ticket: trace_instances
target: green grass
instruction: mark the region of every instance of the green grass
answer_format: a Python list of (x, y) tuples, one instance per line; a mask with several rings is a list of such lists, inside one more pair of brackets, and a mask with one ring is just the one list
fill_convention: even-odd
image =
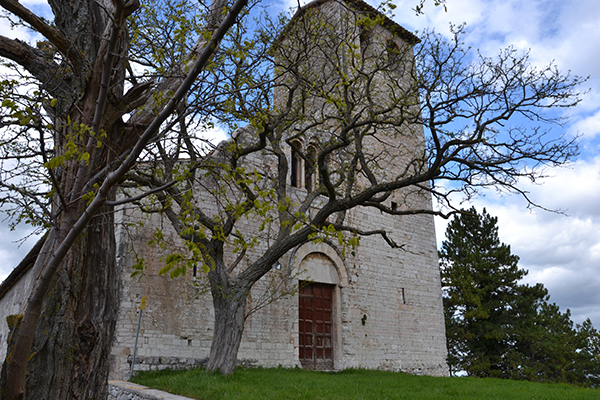
[(401, 399), (420, 400), (451, 399), (482, 400), (486, 399), (511, 400), (587, 400), (600, 399), (600, 389), (592, 389), (576, 387), (563, 384), (546, 384), (518, 381), (491, 379), (434, 377), (416, 376), (400, 373), (365, 370), (347, 370), (340, 372), (316, 372), (299, 369), (240, 369), (232, 376), (226, 377), (216, 374), (207, 373), (201, 369), (185, 371), (164, 371), (140, 373), (134, 377), (133, 381), (142, 385), (201, 400), (256, 400), (261, 399), (276, 400), (325, 399), (330, 400), (339, 399), (366, 400)]

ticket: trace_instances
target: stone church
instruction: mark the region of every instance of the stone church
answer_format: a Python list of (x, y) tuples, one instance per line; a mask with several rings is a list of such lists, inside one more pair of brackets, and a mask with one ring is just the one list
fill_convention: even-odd
[[(295, 248), (273, 265), (273, 271), (259, 281), (250, 293), (242, 342), (238, 354), (238, 362), (245, 366), (284, 367), (299, 367), (324, 370), (340, 370), (348, 368), (382, 369), (429, 375), (447, 375), (445, 330), (433, 216), (424, 214), (392, 216), (372, 207), (360, 207), (347, 211), (346, 220), (365, 230), (383, 229), (404, 246), (394, 250), (378, 235), (364, 236), (355, 252), (344, 251), (338, 244), (327, 240), (305, 243)], [(147, 245), (158, 227), (171, 242), (177, 243), (178, 237), (167, 219), (157, 214), (147, 214), (130, 207), (117, 211), (117, 260), (122, 271), (121, 300), (112, 353), (110, 379), (128, 379), (135, 350), (134, 370), (190, 367), (204, 364), (209, 355), (214, 327), (214, 312), (210, 292), (202, 289), (206, 283), (200, 270), (175, 279), (158, 273), (169, 250)], [(416, 37), (360, 0), (317, 0), (301, 8), (300, 13), (315, 10), (333, 20), (355, 21), (368, 16), (370, 37), (357, 34), (357, 49), (366, 41), (379, 42), (382, 51), (389, 51), (390, 47), (407, 48), (418, 42)], [(0, 287), (0, 312), (3, 316), (18, 313), (31, 284), (27, 258)], [(316, 178), (307, 171), (307, 162), (294, 154), (295, 149), (290, 146), (285, 151), (292, 167), (288, 177), (290, 198), (301, 198)], [(391, 198), (390, 207), (407, 206), (427, 210), (432, 208), (430, 194), (419, 193), (402, 199)], [(291, 291), (275, 301), (264, 300), (265, 292), (283, 276), (290, 281), (284, 284)], [(406, 147), (424, 148), (424, 139), (421, 127), (412, 127), (407, 142)], [(140, 279), (131, 277), (132, 267), (141, 256), (148, 262), (145, 273)], [(7, 327), (2, 324), (0, 358), (5, 358)], [(296, 146), (310, 147), (311, 138), (297, 140)], [(144, 228), (135, 228), (136, 221), (144, 221)], [(145, 307), (140, 313), (143, 298)]]

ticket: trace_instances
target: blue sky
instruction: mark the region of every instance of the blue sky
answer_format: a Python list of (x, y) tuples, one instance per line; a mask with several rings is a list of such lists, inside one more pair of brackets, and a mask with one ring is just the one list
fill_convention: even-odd
[[(591, 89), (580, 105), (570, 113), (571, 121), (563, 128), (566, 135), (579, 135), (580, 156), (567, 167), (547, 170), (548, 177), (542, 184), (532, 185), (524, 181), (521, 186), (528, 190), (533, 200), (548, 208), (565, 210), (563, 214), (553, 213), (538, 209), (529, 210), (523, 200), (517, 196), (504, 196), (492, 191), (464, 206), (486, 207), (489, 213), (499, 217), (500, 240), (511, 245), (513, 252), (521, 257), (520, 266), (530, 271), (525, 281), (532, 283), (541, 282), (549, 289), (551, 300), (564, 309), (571, 308), (573, 320), (580, 323), (588, 316), (596, 327), (600, 327), (600, 47), (600, 3), (596, 0), (447, 0), (447, 12), (441, 7), (433, 7), (433, 0), (428, 0), (424, 16), (416, 16), (412, 9), (418, 0), (392, 0), (397, 5), (395, 21), (413, 32), (433, 27), (439, 32), (448, 32), (449, 23), (467, 23), (466, 43), (486, 55), (494, 55), (501, 48), (511, 45), (523, 51), (530, 51), (532, 62), (541, 66), (553, 61), (563, 71), (569, 70), (574, 74), (591, 77), (583, 89)], [(30, 240), (20, 247), (14, 242), (27, 234), (25, 226), (14, 232), (8, 231), (6, 222), (0, 219), (0, 280), (4, 279), (34, 243)], [(0, 24), (0, 35), (25, 38), (29, 35), (24, 30), (12, 31), (4, 24)], [(438, 242), (443, 240), (446, 222), (440, 219), (436, 222)], [(275, 3), (282, 10), (297, 5), (295, 1)], [(43, 4), (41, 0), (22, 0), (26, 5)]]
[[(466, 43), (486, 55), (496, 54), (499, 49), (511, 45), (523, 51), (530, 51), (532, 63), (541, 66), (553, 62), (563, 71), (590, 78), (582, 89), (590, 89), (577, 109), (570, 110), (570, 121), (563, 129), (568, 136), (579, 135), (580, 156), (568, 167), (548, 169), (548, 177), (540, 184), (521, 183), (521, 187), (529, 191), (532, 199), (547, 208), (564, 210), (564, 214), (551, 213), (540, 209), (528, 210), (523, 200), (517, 196), (502, 196), (492, 191), (464, 206), (474, 205), (480, 210), (485, 206), (490, 214), (497, 216), (501, 241), (511, 245), (513, 253), (521, 256), (520, 266), (530, 271), (525, 281), (531, 283), (541, 282), (549, 289), (550, 299), (564, 309), (571, 309), (573, 321), (580, 323), (588, 316), (596, 327), (600, 326), (600, 48), (600, 3), (596, 0), (505, 0), (501, 1), (479, 0), (447, 0), (447, 12), (429, 2), (425, 16), (417, 17), (409, 11), (415, 0), (396, 0), (396, 22), (413, 31), (433, 27), (439, 32), (448, 32), (449, 23), (467, 23)], [(438, 243), (443, 239), (446, 221), (439, 219), (436, 224)]]

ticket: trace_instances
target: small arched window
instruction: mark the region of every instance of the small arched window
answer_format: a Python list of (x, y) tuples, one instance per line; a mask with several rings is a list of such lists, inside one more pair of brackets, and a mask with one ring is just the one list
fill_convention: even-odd
[(398, 66), (401, 60), (401, 52), (399, 47), (397, 43), (392, 39), (388, 39), (386, 42), (386, 50), (388, 62), (390, 68)]
[(304, 187), (304, 161), (301, 155), (302, 145), (299, 141), (292, 142), (291, 167), (291, 185), (294, 187), (300, 188)]
[(301, 141), (295, 141), (291, 143), (292, 150), (291, 155), (291, 180), (290, 182), (291, 186), (298, 188), (305, 188), (309, 191), (313, 190), (318, 186), (317, 175), (317, 170), (316, 166), (317, 162), (317, 147), (312, 144), (308, 145), (305, 150)]

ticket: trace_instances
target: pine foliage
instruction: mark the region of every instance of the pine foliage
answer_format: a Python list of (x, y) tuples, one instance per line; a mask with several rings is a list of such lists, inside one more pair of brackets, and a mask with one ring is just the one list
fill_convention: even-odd
[(485, 209), (480, 215), (474, 207), (456, 216), (448, 225), (445, 240), (440, 251), (440, 258), (448, 348), (448, 361), (452, 374), (465, 371), (469, 376), (490, 377), (539, 381), (574, 383), (589, 386), (597, 386), (600, 381), (599, 335), (589, 319), (582, 324), (574, 326), (569, 310), (562, 314), (557, 305), (549, 302), (548, 290), (541, 284), (531, 285), (518, 283), (528, 272), (518, 267), (519, 257), (511, 253), (510, 246), (501, 242), (498, 235), (497, 218), (489, 215)]

